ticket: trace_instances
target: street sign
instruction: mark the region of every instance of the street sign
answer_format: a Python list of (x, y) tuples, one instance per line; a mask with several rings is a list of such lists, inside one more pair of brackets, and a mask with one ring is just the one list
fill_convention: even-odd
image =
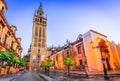
[(105, 58), (100, 59), (102, 60), (102, 64), (105, 63)]

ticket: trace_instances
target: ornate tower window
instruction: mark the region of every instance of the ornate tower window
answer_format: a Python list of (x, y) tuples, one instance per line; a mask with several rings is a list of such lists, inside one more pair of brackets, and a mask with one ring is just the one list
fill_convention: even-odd
[(37, 44), (37, 38), (34, 38), (34, 45), (36, 48)]
[(41, 26), (39, 29), (39, 37), (41, 37)]
[(38, 32), (38, 27), (36, 27), (35, 30), (35, 36), (37, 36)]
[(38, 43), (38, 47), (41, 47), (41, 43)]
[(40, 18), (40, 24), (42, 22), (42, 18)]
[(43, 37), (45, 37), (45, 29), (43, 29)]

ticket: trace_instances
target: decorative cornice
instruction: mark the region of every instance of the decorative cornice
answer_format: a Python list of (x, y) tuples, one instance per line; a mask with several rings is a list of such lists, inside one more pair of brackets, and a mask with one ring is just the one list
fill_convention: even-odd
[(21, 50), (22, 49), (21, 45), (18, 41), (10, 27), (6, 19), (2, 13), (0, 13), (0, 17), (2, 18), (5, 23), (7, 28), (8, 28), (12, 35), (20, 46)]

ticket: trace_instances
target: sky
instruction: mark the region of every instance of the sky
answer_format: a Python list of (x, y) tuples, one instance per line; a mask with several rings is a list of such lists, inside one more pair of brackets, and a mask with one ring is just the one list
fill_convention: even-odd
[(21, 45), (23, 48), (22, 56), (26, 55), (29, 47), (31, 43), (32, 36), (33, 18), (35, 10), (37, 10), (39, 7), (41, 1), (45, 15), (47, 15), (47, 20), (48, 18), (47, 25), (47, 45), (48, 47), (52, 45), (57, 46), (59, 45), (62, 46), (65, 44), (67, 39), (71, 41), (71, 42), (75, 41), (77, 37), (79, 34), (83, 34), (92, 29), (101, 33), (107, 36), (109, 41), (115, 41), (115, 43), (120, 43), (120, 36), (119, 38), (120, 32), (120, 0), (5, 0), (7, 5), (8, 9), (5, 14), (5, 16), (10, 26), (11, 25), (15, 25), (17, 28), (16, 36), (19, 37), (23, 38), (22, 39)]

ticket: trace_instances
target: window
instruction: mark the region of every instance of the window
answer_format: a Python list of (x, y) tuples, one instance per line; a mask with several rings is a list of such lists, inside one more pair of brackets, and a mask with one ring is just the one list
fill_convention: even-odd
[(83, 64), (82, 59), (79, 60), (81, 67)]
[(39, 35), (38, 34), (38, 27), (36, 27), (35, 30), (35, 36)]
[(45, 37), (45, 29), (43, 29), (43, 37)]
[(42, 43), (42, 47), (45, 47), (45, 40), (43, 38)]
[(38, 53), (40, 53), (40, 49), (38, 49)]
[(34, 41), (34, 46), (37, 46), (37, 38), (35, 38)]
[(69, 50), (67, 50), (67, 55), (69, 55)]
[(45, 23), (46, 25), (46, 22)]
[(42, 22), (42, 18), (40, 18), (40, 24)]
[(7, 37), (7, 35), (5, 35), (4, 41), (4, 45), (6, 45)]
[(81, 54), (82, 53), (81, 46), (79, 46), (78, 48), (77, 46), (78, 52), (78, 54)]
[(37, 21), (37, 18), (35, 18), (35, 21)]
[(4, 12), (4, 8), (3, 6), (1, 12)]
[(37, 59), (40, 60), (40, 55), (39, 56), (38, 54)]
[(38, 43), (38, 47), (41, 47), (41, 43)]
[(41, 26), (39, 29), (39, 37), (41, 37)]
[(11, 45), (11, 49), (13, 49), (14, 42), (12, 41)]
[(39, 42), (41, 42), (41, 38), (39, 38)]
[(35, 63), (35, 61), (32, 62)]
[(39, 22), (39, 19), (36, 20)]

